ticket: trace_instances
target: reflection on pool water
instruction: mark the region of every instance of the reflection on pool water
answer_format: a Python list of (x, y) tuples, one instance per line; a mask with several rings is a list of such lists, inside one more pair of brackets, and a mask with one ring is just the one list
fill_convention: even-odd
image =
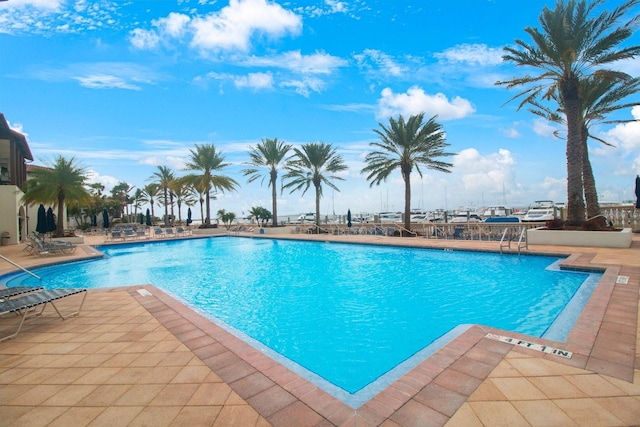
[[(460, 325), (481, 324), (540, 337), (551, 331), (552, 339), (564, 340), (600, 275), (573, 271), (558, 271), (558, 258), (366, 245), (225, 237), (100, 247), (107, 256), (103, 259), (58, 265), (34, 270), (45, 287), (106, 287), (150, 283), (168, 292), (257, 346), (348, 404), (355, 407), (397, 377), (433, 352), (434, 342), (439, 345), (451, 339), (450, 332)], [(7, 286), (41, 284), (34, 277), (23, 274), (8, 277)], [(571, 310), (563, 310), (577, 292), (580, 297)], [(560, 326), (551, 324), (558, 318), (562, 319)]]

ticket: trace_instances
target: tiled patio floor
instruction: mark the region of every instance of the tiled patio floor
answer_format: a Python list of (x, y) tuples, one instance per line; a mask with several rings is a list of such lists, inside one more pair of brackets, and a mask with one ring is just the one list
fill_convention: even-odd
[[(340, 425), (350, 426), (509, 425), (640, 425), (640, 372), (638, 368), (638, 292), (640, 285), (640, 241), (634, 241), (632, 249), (612, 249), (537, 247), (536, 252), (572, 252), (568, 265), (607, 267), (606, 272), (566, 343), (554, 343), (475, 325), (360, 408), (353, 410), (151, 285), (91, 291), (80, 316), (62, 322), (49, 307), (42, 317), (28, 321), (18, 338), (0, 343), (0, 425), (111, 425), (218, 425), (241, 426), (266, 425), (285, 426)], [(573, 358), (567, 359), (484, 338), (489, 331), (573, 351)], [(477, 242), (441, 241), (391, 238), (368, 242), (431, 245), (496, 250)], [(21, 247), (2, 247), (0, 253), (23, 265), (30, 266), (44, 261), (21, 252)], [(94, 250), (88, 247), (73, 257), (90, 256)], [(629, 276), (629, 284), (615, 284), (618, 276)], [(1, 318), (0, 329), (17, 319)], [(136, 291), (144, 287), (151, 295), (145, 296)], [(1, 265), (0, 275), (9, 270), (9, 266)], [(74, 304), (73, 297), (63, 305)]]

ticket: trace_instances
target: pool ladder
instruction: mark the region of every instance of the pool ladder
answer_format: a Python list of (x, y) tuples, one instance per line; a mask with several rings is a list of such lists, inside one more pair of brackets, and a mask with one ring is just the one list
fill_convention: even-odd
[[(511, 236), (509, 232), (511, 227), (505, 227), (502, 237), (500, 241), (500, 254), (503, 254), (503, 249), (506, 245), (510, 250), (511, 246)], [(525, 244), (525, 248), (528, 249), (528, 244), (524, 238), (526, 232), (526, 228), (522, 227), (519, 238), (517, 247), (519, 256), (521, 253), (521, 247), (524, 239)], [(505, 242), (506, 239), (506, 244)]]
[(0, 259), (1, 258), (18, 268), (23, 271), (29, 274), (39, 280), (41, 280), (41, 277), (38, 276), (32, 272), (14, 262), (6, 257), (2, 255), (0, 255)]

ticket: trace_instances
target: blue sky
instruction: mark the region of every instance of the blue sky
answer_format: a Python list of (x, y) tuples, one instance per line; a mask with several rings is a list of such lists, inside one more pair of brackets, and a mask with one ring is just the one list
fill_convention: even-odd
[[(0, 108), (13, 128), (25, 134), (38, 164), (48, 164), (58, 155), (76, 158), (90, 173), (90, 181), (104, 184), (109, 189), (121, 180), (140, 188), (147, 184), (158, 165), (168, 166), (179, 176), (194, 144), (214, 143), (231, 165), (224, 173), (240, 182), (238, 191), (221, 194), (213, 205), (214, 212), (223, 208), (242, 216), (253, 206), (271, 207), (270, 190), (259, 182), (247, 184), (242, 172), (249, 147), (266, 138), (277, 138), (293, 145), (319, 141), (335, 145), (349, 167), (335, 193), (326, 187), (321, 206), (322, 214), (403, 210), (403, 185), (399, 172), (380, 186), (371, 187), (360, 171), (379, 123), (388, 124), (388, 118), (425, 112), (427, 119), (437, 114), (454, 156), (451, 175), (427, 170), (422, 179), (414, 173), (412, 207), (425, 209), (475, 207), (499, 204), (522, 208), (539, 199), (566, 201), (566, 162), (564, 141), (553, 137), (554, 126), (507, 102), (515, 93), (493, 84), (525, 72), (501, 61), (502, 48), (519, 38), (531, 42), (523, 28), (536, 25), (543, 6), (554, 6), (555, 0), (370, 1), (160, 0), (11, 0), (0, 3)], [(634, 177), (640, 172), (640, 123), (597, 127), (592, 131), (617, 146), (590, 145), (590, 153), (601, 201), (633, 200)], [(279, 198), (279, 214), (288, 216), (315, 209), (312, 189), (305, 194), (284, 192)], [(619, 68), (634, 76), (640, 75), (640, 59), (619, 63)], [(640, 106), (615, 116), (620, 119), (640, 118)], [(610, 9), (623, 2), (608, 0), (603, 7)], [(638, 32), (629, 42), (640, 43)]]

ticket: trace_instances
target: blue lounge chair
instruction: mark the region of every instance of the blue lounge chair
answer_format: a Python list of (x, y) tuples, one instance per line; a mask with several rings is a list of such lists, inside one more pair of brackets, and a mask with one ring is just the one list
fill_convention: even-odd
[[(0, 302), (0, 315), (13, 313), (21, 317), (17, 330), (13, 333), (0, 337), (0, 342), (8, 339), (15, 338), (19, 333), (26, 319), (42, 315), (47, 304), (51, 304), (60, 318), (64, 320), (73, 316), (79, 315), (87, 295), (87, 289), (52, 289), (35, 292)], [(78, 309), (65, 315), (62, 314), (53, 301), (81, 293), (84, 293)], [(33, 314), (32, 309), (42, 305), (42, 310)]]
[(157, 227), (155, 228), (154, 229), (154, 235), (157, 237), (162, 237), (164, 238), (166, 236), (164, 232), (161, 227)]
[(173, 228), (166, 228), (165, 231), (165, 235), (169, 237), (173, 237), (177, 235), (175, 234)]

